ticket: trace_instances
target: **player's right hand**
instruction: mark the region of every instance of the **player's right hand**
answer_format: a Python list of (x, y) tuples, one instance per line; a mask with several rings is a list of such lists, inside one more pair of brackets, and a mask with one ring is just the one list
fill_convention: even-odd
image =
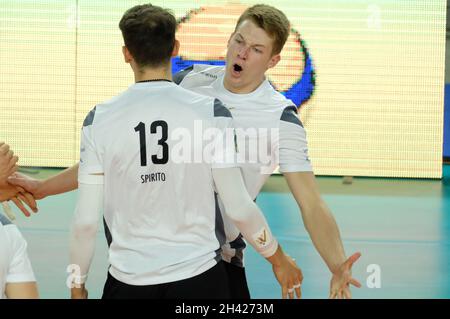
[(31, 215), (25, 207), (24, 203), (29, 207), (30, 207), (32, 211), (36, 213), (38, 210), (36, 200), (45, 197), (39, 195), (39, 192), (41, 181), (33, 179), (24, 175), (20, 173), (15, 173), (7, 179), (9, 185), (14, 186), (19, 191), (16, 197), (10, 198), (14, 203), (23, 213), (27, 218)]
[(20, 173), (14, 173), (14, 174), (10, 176), (7, 180), (10, 184), (18, 186), (22, 188), (27, 192), (31, 193), (33, 195), (34, 199), (38, 200), (43, 198), (46, 196), (42, 194), (41, 190), (43, 181), (32, 178)]

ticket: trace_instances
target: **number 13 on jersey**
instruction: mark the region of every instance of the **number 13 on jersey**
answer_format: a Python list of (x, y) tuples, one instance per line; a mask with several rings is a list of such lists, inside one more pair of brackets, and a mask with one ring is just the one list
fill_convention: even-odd
[[(158, 145), (162, 146), (162, 157), (159, 158), (157, 155), (152, 155), (151, 158), (153, 164), (166, 164), (169, 159), (169, 147), (166, 142), (168, 138), (168, 127), (167, 122), (160, 120), (151, 123), (150, 128), (150, 134), (156, 134), (158, 126), (160, 128), (162, 136), (158, 141)], [(140, 148), (140, 158), (141, 166), (147, 166), (147, 155), (146, 132), (146, 127), (145, 123), (141, 122), (134, 128), (135, 132), (139, 132)]]

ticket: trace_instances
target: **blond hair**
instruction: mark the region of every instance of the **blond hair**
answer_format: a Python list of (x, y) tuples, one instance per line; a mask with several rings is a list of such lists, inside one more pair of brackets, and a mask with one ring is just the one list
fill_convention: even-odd
[(241, 15), (238, 20), (235, 28), (235, 32), (241, 23), (247, 20), (250, 20), (265, 31), (273, 40), (273, 46), (272, 55), (279, 54), (283, 48), (288, 38), (290, 31), (290, 24), (285, 14), (281, 11), (271, 6), (263, 4), (258, 4), (246, 9)]

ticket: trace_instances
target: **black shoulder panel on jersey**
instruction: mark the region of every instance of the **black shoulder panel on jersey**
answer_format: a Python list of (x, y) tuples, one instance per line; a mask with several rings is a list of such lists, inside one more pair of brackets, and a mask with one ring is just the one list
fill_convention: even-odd
[(112, 237), (112, 235), (104, 217), (103, 218), (103, 222), (105, 235), (107, 242), (109, 248), (113, 240)]
[(0, 224), (5, 225), (12, 224), (12, 222), (5, 216), (1, 213), (0, 214)]
[(215, 99), (214, 102), (214, 117), (227, 117), (232, 118), (231, 112), (227, 109), (221, 101), (217, 99)]
[(184, 69), (178, 72), (173, 75), (173, 82), (177, 84), (180, 84), (186, 75), (192, 71), (193, 69), (193, 65), (191, 65), (191, 66)]
[(291, 106), (286, 107), (283, 112), (280, 119), (282, 121), (289, 122), (300, 126), (303, 127), (303, 125), (297, 115), (297, 109), (295, 106), (291, 105)]
[(95, 106), (94, 109), (91, 110), (86, 117), (83, 123), (83, 127), (85, 127), (91, 125), (92, 125), (94, 119), (96, 108)]

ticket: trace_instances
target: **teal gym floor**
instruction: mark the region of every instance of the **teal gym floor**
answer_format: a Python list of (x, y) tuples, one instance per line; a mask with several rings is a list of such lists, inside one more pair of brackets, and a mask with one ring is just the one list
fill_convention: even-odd
[[(360, 250), (362, 257), (354, 266), (353, 274), (363, 285), (361, 289), (352, 288), (353, 298), (450, 298), (450, 166), (444, 166), (444, 178), (440, 180), (393, 179), (371, 178), (354, 178), (352, 184), (343, 184), (340, 177), (318, 177), (320, 189), (339, 226), (347, 255)], [(28, 250), (38, 282), (41, 298), (69, 298), (69, 291), (65, 284), (67, 276), (66, 269), (68, 262), (68, 231), (77, 196), (76, 191), (44, 199), (39, 204), (40, 212), (27, 219), (15, 208), (16, 221), (28, 242)], [(303, 298), (328, 298), (330, 274), (314, 247), (305, 229), (297, 206), (282, 176), (272, 176), (257, 200), (258, 205), (264, 211), (272, 230), (288, 254), (295, 258), (304, 275), (302, 290)], [(253, 298), (279, 298), (281, 293), (269, 264), (249, 247), (246, 253), (246, 267), (250, 290)], [(98, 232), (96, 252), (91, 268), (87, 286), (90, 298), (100, 298), (107, 271), (107, 246), (102, 229)], [(29, 170), (32, 177), (42, 178), (57, 173), (55, 169)], [(379, 270), (380, 287), (373, 287), (374, 268)]]

